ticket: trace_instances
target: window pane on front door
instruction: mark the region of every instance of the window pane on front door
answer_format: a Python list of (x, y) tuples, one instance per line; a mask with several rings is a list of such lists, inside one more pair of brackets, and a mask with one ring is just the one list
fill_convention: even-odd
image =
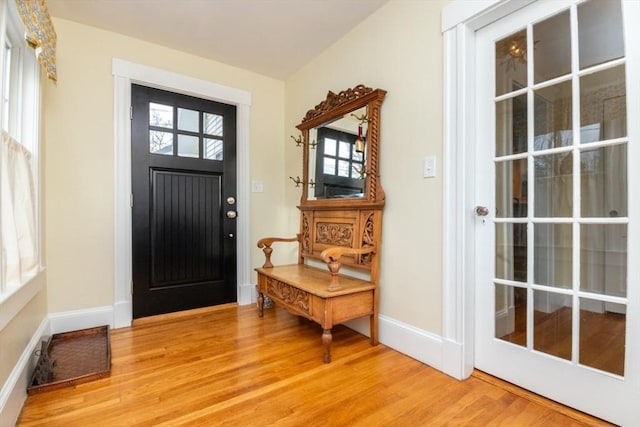
[(204, 138), (204, 149), (203, 158), (211, 160), (215, 160), (222, 161), (223, 159), (223, 141), (216, 139)]
[(218, 136), (223, 136), (223, 116), (218, 115), (216, 114), (204, 113), (203, 118), (204, 116), (204, 133), (209, 135)]
[(182, 157), (188, 157), (199, 158), (199, 138), (195, 136), (180, 134), (178, 136), (178, 155)]
[(149, 133), (149, 143), (150, 153), (156, 154), (169, 155), (173, 155), (173, 133), (150, 130)]
[(194, 110), (186, 109), (182, 108), (178, 108), (178, 130), (194, 132), (199, 132), (199, 112)]
[(149, 103), (149, 125), (154, 126), (168, 128), (173, 128), (173, 107), (169, 105), (165, 105), (157, 103)]

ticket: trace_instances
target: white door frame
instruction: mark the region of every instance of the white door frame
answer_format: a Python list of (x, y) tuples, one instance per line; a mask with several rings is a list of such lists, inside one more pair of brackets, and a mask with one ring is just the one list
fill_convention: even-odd
[(444, 142), (443, 265), (443, 372), (461, 380), (471, 375), (474, 365), (474, 245), (474, 231), (475, 218), (471, 207), (475, 206), (474, 131), (475, 86), (474, 82), (475, 54), (475, 31), (484, 26), (525, 6), (535, 0), (490, 0), (482, 1), (456, 0), (442, 10), (442, 27), (444, 47)]
[(131, 129), (130, 112), (132, 83), (138, 84), (233, 105), (237, 107), (237, 211), (237, 300), (240, 305), (252, 303), (253, 287), (250, 282), (249, 213), (249, 134), (251, 94), (242, 90), (151, 67), (114, 58), (112, 62), (112, 73), (114, 77), (114, 162), (115, 186), (114, 291), (113, 324), (115, 328), (130, 326), (132, 321), (132, 234), (130, 196), (131, 192)]
[[(483, 1), (455, 0), (442, 11), (442, 26), (444, 49), (444, 140), (443, 269), (443, 372), (460, 379), (470, 376), (474, 366), (474, 272), (475, 264), (474, 253), (475, 241), (474, 237), (475, 217), (472, 208), (477, 205), (475, 183), (475, 116), (475, 31), (531, 3), (536, 0), (487, 0)], [(627, 51), (627, 75), (640, 76), (640, 47), (628, 42), (625, 47)], [(628, 98), (627, 110), (629, 117), (637, 117), (640, 112), (640, 100)], [(639, 90), (640, 80), (627, 78), (627, 90), (635, 93)], [(626, 2), (625, 6), (639, 10), (640, 3)], [(631, 260), (638, 249), (628, 247), (628, 256)], [(640, 30), (634, 29), (633, 39)], [(633, 122), (628, 126), (639, 126)], [(639, 350), (634, 348), (633, 353)]]

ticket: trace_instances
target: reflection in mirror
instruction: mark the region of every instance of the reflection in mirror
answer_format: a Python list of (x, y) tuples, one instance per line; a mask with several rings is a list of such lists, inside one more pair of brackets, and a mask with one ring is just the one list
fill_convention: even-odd
[(308, 170), (310, 177), (315, 177), (309, 188), (309, 199), (364, 197), (366, 171), (365, 160), (367, 129), (367, 110), (365, 106), (335, 120), (311, 129), (309, 135), (310, 145)]

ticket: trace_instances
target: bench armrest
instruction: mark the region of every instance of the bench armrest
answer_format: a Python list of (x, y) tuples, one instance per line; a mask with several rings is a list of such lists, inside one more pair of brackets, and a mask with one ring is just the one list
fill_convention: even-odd
[(331, 274), (331, 281), (327, 289), (329, 291), (334, 291), (342, 289), (339, 280), (339, 271), (341, 267), (339, 260), (343, 255), (361, 255), (371, 253), (375, 253), (376, 248), (373, 244), (360, 249), (343, 247), (333, 247), (325, 249), (321, 254), (321, 259), (326, 263)]
[(300, 234), (295, 237), (291, 238), (269, 237), (261, 239), (257, 242), (257, 247), (262, 249), (265, 255), (265, 262), (262, 268), (272, 268), (273, 266), (270, 260), (273, 250), (270, 246), (275, 242), (300, 242)]

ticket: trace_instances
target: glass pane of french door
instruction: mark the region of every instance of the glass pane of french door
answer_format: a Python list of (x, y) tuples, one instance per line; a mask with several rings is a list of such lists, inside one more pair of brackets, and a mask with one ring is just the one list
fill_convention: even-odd
[[(623, 35), (623, 0), (569, 0), (534, 4), (479, 31), (476, 59), (479, 133), (483, 135), (477, 149), (477, 175), (481, 194), (487, 196), (490, 216), (478, 218), (476, 238), (478, 293), (476, 305), (478, 328), (488, 328), (492, 333), (476, 332), (476, 365), (522, 385), (533, 384), (534, 391), (553, 396), (570, 396), (565, 403), (580, 402), (568, 392), (544, 392), (555, 387), (572, 388), (570, 380), (554, 387), (554, 374), (570, 371), (577, 384), (593, 377), (616, 388), (635, 375), (627, 372), (628, 327), (629, 247), (629, 139), (627, 117), (627, 49)], [(541, 376), (527, 379), (527, 364)], [(487, 80), (495, 83), (491, 89), (482, 88)], [(597, 408), (590, 412), (606, 418)], [(512, 358), (497, 363), (494, 358)]]
[[(572, 70), (570, 8), (495, 41), (495, 72), (497, 84), (495, 98), (496, 136), (495, 140), (496, 228), (495, 300), (507, 303), (496, 307), (496, 338), (510, 336), (515, 329), (515, 317), (505, 315), (505, 310), (521, 311), (533, 331), (520, 345), (557, 357), (594, 367), (619, 375), (624, 375), (626, 292), (627, 162), (625, 65), (613, 60), (624, 58), (624, 46), (620, 31), (615, 31), (611, 40), (613, 56), (602, 51), (594, 60), (588, 47), (603, 29), (598, 15), (608, 13), (612, 18), (605, 27), (622, 28), (620, 1), (603, 2), (592, 0), (577, 6), (578, 44), (584, 47), (577, 55), (590, 57), (579, 64), (598, 62), (599, 69)], [(600, 348), (607, 348), (610, 363), (590, 363)], [(621, 330), (619, 334), (602, 334), (603, 324)], [(526, 298), (515, 299), (516, 290), (531, 289)], [(609, 311), (607, 303), (615, 304), (615, 312)], [(574, 116), (579, 118), (580, 127), (574, 127)], [(503, 327), (505, 321), (514, 324)]]

